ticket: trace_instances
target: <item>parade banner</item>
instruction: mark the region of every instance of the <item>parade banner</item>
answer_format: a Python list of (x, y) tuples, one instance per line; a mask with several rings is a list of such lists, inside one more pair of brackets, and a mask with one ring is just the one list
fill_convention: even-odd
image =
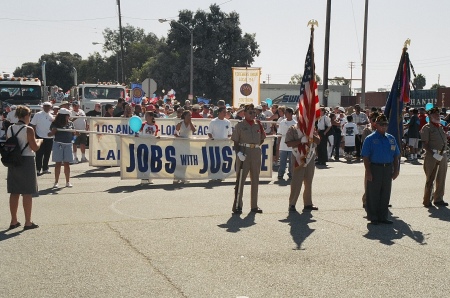
[[(89, 162), (90, 166), (120, 166), (120, 135), (135, 135), (135, 132), (132, 131), (128, 124), (129, 118), (109, 117), (93, 117), (89, 119), (89, 123), (90, 131), (94, 131), (97, 133), (89, 133)], [(161, 137), (175, 136), (174, 135), (176, 125), (182, 120), (175, 118), (159, 118), (155, 121), (159, 127)], [(191, 119), (196, 129), (196, 131), (192, 137), (207, 138), (208, 127), (211, 119)], [(239, 121), (235, 120), (230, 120), (233, 128)]]
[[(121, 136), (121, 156), (120, 167), (121, 179), (184, 179), (191, 180), (200, 179), (204, 180), (229, 178), (235, 176), (235, 161), (236, 155), (232, 148), (233, 144), (231, 140), (192, 139), (176, 138), (138, 138), (130, 136)], [(261, 146), (261, 178), (272, 178), (273, 142), (273, 138), (267, 138)]]
[(259, 105), (260, 101), (260, 76), (261, 70), (260, 68), (244, 67), (232, 67), (233, 85), (233, 106), (238, 107), (242, 104), (250, 104)]

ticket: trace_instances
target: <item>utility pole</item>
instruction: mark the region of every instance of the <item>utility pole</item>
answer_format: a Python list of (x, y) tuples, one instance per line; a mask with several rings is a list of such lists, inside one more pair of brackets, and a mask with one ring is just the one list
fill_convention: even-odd
[(366, 0), (365, 3), (365, 11), (364, 26), (364, 30), (363, 51), (362, 72), (362, 77), (361, 98), (361, 102), (360, 104), (365, 107), (365, 92), (366, 74), (366, 70), (367, 42), (367, 31), (368, 11), (368, 0)]
[(355, 69), (355, 67), (354, 63), (356, 63), (352, 61), (348, 63), (351, 65), (349, 66), (351, 70), (351, 74), (350, 85), (350, 89), (351, 95), (353, 95), (352, 90), (352, 83), (353, 79), (352, 72), (354, 67)]
[(271, 78), (269, 73), (268, 75), (267, 73), (267, 83), (270, 84), (270, 78)]
[(126, 82), (125, 81), (124, 72), (124, 54), (123, 39), (123, 35), (121, 21), (121, 13), (120, 0), (117, 0), (118, 9), (119, 21), (120, 42), (121, 52), (121, 75), (122, 83)]
[(331, 0), (327, 0), (326, 22), (325, 40), (324, 59), (324, 65), (323, 86), (323, 104), (324, 106), (328, 106), (328, 77), (329, 55), (329, 50), (330, 30), (331, 8)]

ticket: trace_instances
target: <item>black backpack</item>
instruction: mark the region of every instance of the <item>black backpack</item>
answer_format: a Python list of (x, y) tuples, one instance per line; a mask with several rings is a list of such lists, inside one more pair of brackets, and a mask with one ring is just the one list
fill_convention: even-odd
[(5, 167), (16, 166), (21, 166), (23, 158), (22, 157), (22, 153), (28, 145), (28, 142), (21, 150), (17, 136), (20, 132), (26, 126), (22, 126), (14, 135), (13, 126), (11, 126), (11, 137), (6, 140), (5, 142), (1, 143), (0, 147), (1, 161)]

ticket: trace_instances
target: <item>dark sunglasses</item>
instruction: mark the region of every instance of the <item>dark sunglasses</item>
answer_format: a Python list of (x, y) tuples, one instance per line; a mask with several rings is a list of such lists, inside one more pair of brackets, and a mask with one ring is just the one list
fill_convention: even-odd
[(251, 115), (257, 113), (253, 110), (247, 110), (246, 112)]

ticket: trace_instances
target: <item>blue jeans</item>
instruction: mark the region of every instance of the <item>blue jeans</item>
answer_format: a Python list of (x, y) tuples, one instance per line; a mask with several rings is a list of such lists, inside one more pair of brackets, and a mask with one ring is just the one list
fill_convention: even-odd
[(285, 173), (286, 169), (286, 165), (288, 165), (288, 174), (290, 178), (292, 176), (291, 171), (291, 166), (292, 168), (291, 161), (292, 151), (284, 151), (280, 150), (279, 159), (280, 163), (278, 171), (278, 176), (283, 176)]

